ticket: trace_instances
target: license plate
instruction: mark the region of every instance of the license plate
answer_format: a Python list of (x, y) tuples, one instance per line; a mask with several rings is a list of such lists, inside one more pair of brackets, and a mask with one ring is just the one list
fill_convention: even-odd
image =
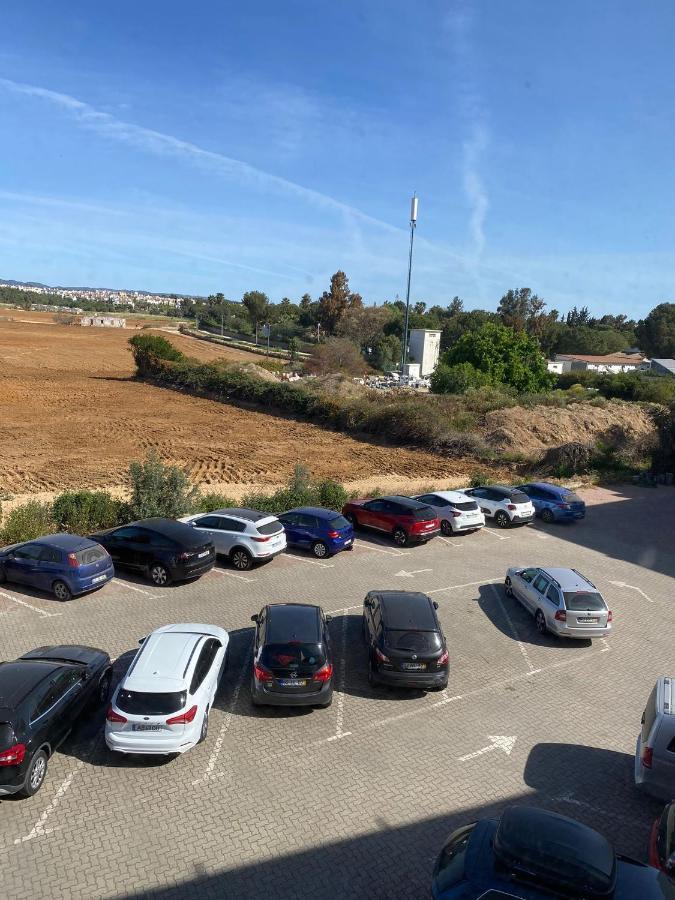
[(207, 550), (202, 552), (197, 555), (197, 558), (203, 558), (207, 556), (208, 556), (210, 551)]
[(161, 731), (163, 726), (159, 723), (135, 723), (131, 726), (133, 731), (145, 731), (143, 732)]
[(426, 663), (403, 663), (402, 666), (403, 669), (411, 671), (417, 671), (426, 669)]
[(585, 617), (578, 617), (577, 619), (578, 623), (583, 624), (595, 624), (599, 621), (598, 620), (597, 618)]
[(352, 544), (352, 538), (345, 540), (345, 546)]
[(306, 680), (292, 679), (280, 679), (278, 682), (279, 685), (283, 687), (302, 687), (306, 686), (307, 682)]
[(92, 583), (97, 583), (106, 580), (107, 576), (104, 574), (100, 575), (99, 575), (92, 578)]

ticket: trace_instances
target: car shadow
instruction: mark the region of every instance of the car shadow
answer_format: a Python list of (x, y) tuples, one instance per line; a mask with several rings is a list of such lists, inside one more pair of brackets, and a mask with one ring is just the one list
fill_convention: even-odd
[(591, 639), (572, 639), (560, 638), (552, 634), (540, 635), (536, 629), (534, 618), (515, 597), (507, 597), (502, 584), (479, 585), (477, 602), (487, 619), (510, 640), (517, 640), (534, 646), (565, 650), (592, 647)]

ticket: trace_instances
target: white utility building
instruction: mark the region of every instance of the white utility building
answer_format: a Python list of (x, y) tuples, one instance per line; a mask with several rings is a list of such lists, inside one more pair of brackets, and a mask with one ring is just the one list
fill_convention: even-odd
[(410, 329), (408, 360), (419, 364), (421, 377), (426, 377), (432, 373), (438, 363), (440, 352), (441, 331), (426, 329)]

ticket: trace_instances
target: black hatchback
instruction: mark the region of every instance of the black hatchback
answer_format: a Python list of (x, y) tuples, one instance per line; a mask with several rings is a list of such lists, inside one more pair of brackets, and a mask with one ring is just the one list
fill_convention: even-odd
[(101, 544), (108, 552), (116, 565), (139, 571), (147, 576), (156, 586), (162, 586), (174, 581), (185, 581), (199, 577), (215, 566), (216, 556), (214, 544), (190, 526), (172, 519), (160, 518), (150, 518), (91, 535), (92, 539)]
[(84, 646), (65, 645), (43, 647), (33, 650), (14, 661), (0, 663), (0, 795), (17, 794), (24, 797), (32, 796), (40, 789), (47, 773), (48, 759), (66, 737), (90, 699), (105, 705), (109, 695), (112, 673), (110, 657), (104, 650)]
[(319, 606), (295, 603), (266, 605), (252, 620), (256, 625), (251, 683), (251, 697), (254, 705), (330, 707), (333, 691), (333, 663), (330, 637), (327, 625), (330, 619)]
[(446, 640), (437, 617), (437, 605), (425, 594), (418, 592), (388, 591), (370, 591), (364, 600), (363, 619), (363, 635), (368, 647), (368, 680), (371, 685), (382, 684), (393, 686), (441, 690), (447, 687), (449, 662)]

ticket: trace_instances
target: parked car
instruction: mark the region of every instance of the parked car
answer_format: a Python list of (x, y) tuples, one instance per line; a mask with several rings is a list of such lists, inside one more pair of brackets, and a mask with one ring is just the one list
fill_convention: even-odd
[(640, 733), (637, 740), (634, 775), (636, 785), (647, 793), (664, 800), (671, 801), (675, 796), (675, 679), (670, 677), (662, 677), (657, 680), (650, 694), (642, 716)]
[(400, 546), (405, 546), (411, 543), (424, 543), (440, 532), (440, 521), (431, 507), (408, 497), (394, 495), (370, 500), (352, 500), (345, 504), (342, 511), (344, 516), (355, 528), (362, 527), (373, 529), (393, 536), (394, 541)]
[(110, 657), (105, 651), (90, 647), (73, 645), (42, 646), (13, 661), (0, 663), (0, 796), (14, 794), (29, 798), (40, 789), (46, 777), (49, 759), (68, 735), (82, 712), (91, 700), (105, 705), (109, 695), (112, 673)]
[(53, 593), (58, 600), (67, 601), (73, 597), (101, 588), (115, 575), (111, 557), (101, 544), (89, 538), (64, 533), (41, 537), (31, 541), (5, 547), (0, 550), (0, 581), (10, 581)]
[(675, 878), (675, 800), (667, 804), (661, 815), (655, 822), (651, 831), (648, 854), (649, 864), (668, 874), (671, 878)]
[(476, 501), (457, 491), (438, 491), (413, 497), (417, 501), (430, 506), (439, 519), (441, 532), (446, 535), (462, 532), (468, 532), (480, 529), (485, 525), (485, 518)]
[(368, 680), (371, 685), (386, 684), (391, 686), (442, 690), (448, 685), (449, 657), (446, 640), (436, 613), (438, 605), (423, 593), (402, 591), (370, 591), (364, 600), (363, 617), (363, 636), (368, 648)]
[(333, 555), (340, 551), (353, 549), (354, 531), (353, 526), (341, 513), (317, 507), (299, 507), (280, 514), (279, 520), (282, 524), (289, 544), (311, 550), (315, 557), (322, 559)]
[(432, 879), (432, 899), (438, 900), (550, 900), (563, 897), (583, 900), (672, 900), (674, 895), (666, 877), (647, 865), (616, 854), (611, 844), (598, 832), (570, 818), (545, 810), (523, 805), (507, 807), (498, 819), (484, 819), (459, 828), (449, 836), (435, 864)]
[(251, 617), (255, 624), (255, 633), (251, 682), (251, 697), (254, 705), (294, 706), (314, 706), (329, 707), (332, 701), (334, 669), (330, 636), (327, 624), (330, 620), (319, 606), (295, 603), (268, 604), (257, 614)]
[(243, 508), (224, 508), (205, 514), (199, 514), (182, 517), (179, 521), (189, 525), (202, 535), (204, 540), (212, 541), (218, 555), (226, 556), (236, 570), (247, 571), (257, 562), (269, 561), (286, 549), (287, 543), (284, 528), (277, 517), (264, 512)]
[(173, 581), (183, 581), (199, 577), (214, 567), (216, 559), (214, 544), (202, 534), (181, 522), (163, 518), (149, 518), (92, 535), (93, 539), (103, 545), (117, 565), (143, 573), (157, 586), (164, 586)]
[(601, 594), (592, 582), (574, 569), (562, 568), (512, 567), (507, 570), (505, 589), (507, 596), (516, 598), (534, 617), (537, 630), (542, 635), (548, 632), (560, 637), (587, 639), (606, 637), (612, 630), (613, 616)]
[(585, 502), (574, 492), (564, 487), (544, 482), (536, 482), (518, 486), (518, 490), (529, 496), (535, 510), (535, 515), (540, 517), (545, 522), (550, 524), (557, 521), (575, 521), (585, 518), (586, 510)]
[(532, 503), (528, 496), (518, 489), (506, 486), (495, 485), (491, 486), (464, 489), (462, 493), (475, 499), (486, 518), (493, 518), (498, 527), (505, 528), (512, 525), (527, 524), (534, 519), (535, 511)]
[(207, 738), (209, 717), (222, 673), (226, 667), (229, 635), (224, 629), (213, 625), (184, 623), (162, 626), (140, 641), (141, 646), (124, 677), (116, 689), (106, 714), (105, 739), (109, 750), (124, 754), (140, 754), (163, 755), (182, 754)]

